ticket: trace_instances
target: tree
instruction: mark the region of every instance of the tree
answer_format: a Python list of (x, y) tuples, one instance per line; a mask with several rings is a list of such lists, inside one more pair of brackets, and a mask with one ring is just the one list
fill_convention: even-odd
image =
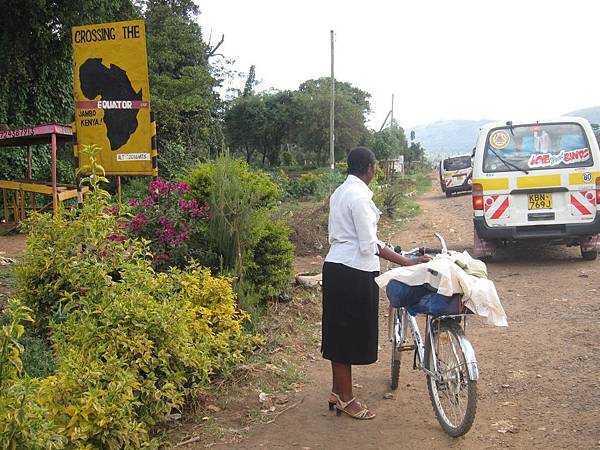
[[(71, 32), (72, 26), (135, 18), (139, 13), (130, 0), (4, 0), (2, 7), (3, 20), (0, 29), (0, 124), (12, 128), (52, 122), (70, 123), (73, 112), (73, 87)], [(1, 152), (0, 157), (0, 178), (24, 177), (26, 164), (24, 153), (19, 152)], [(34, 176), (50, 177), (50, 154), (45, 148), (33, 147)], [(58, 150), (63, 158), (72, 154), (72, 148), (63, 148)]]
[(408, 148), (405, 157), (405, 162), (406, 164), (423, 161), (424, 157), (424, 150), (421, 146), (420, 142), (415, 142), (413, 141)]
[(367, 139), (366, 144), (375, 154), (376, 158), (380, 160), (394, 159), (401, 155), (406, 155), (408, 147), (405, 135), (403, 129), (395, 124), (391, 124), (393, 125), (378, 132), (372, 131)]
[[(298, 127), (297, 142), (306, 151), (306, 156), (314, 158), (319, 164), (324, 165), (328, 159), (329, 151), (329, 124), (331, 85), (329, 78), (322, 78), (315, 80), (309, 80), (301, 84), (298, 92), (301, 115), (300, 123)], [(368, 134), (365, 124), (366, 120), (366, 115), (370, 110), (369, 98), (370, 94), (345, 82), (336, 82), (335, 107), (335, 153), (336, 159), (344, 157), (351, 148), (364, 142)]]
[(250, 67), (248, 76), (246, 80), (244, 90), (242, 96), (246, 97), (250, 95), (254, 95), (254, 89), (257, 83), (256, 79), (255, 78), (255, 67), (256, 66), (252, 65)]
[(146, 2), (145, 17), (146, 21), (150, 79), (153, 109), (156, 115), (160, 170), (163, 177), (168, 178), (174, 177), (194, 160), (205, 159), (217, 153), (223, 146), (223, 136), (217, 116), (220, 105), (220, 99), (214, 89), (220, 83), (213, 75), (207, 56), (208, 48), (202, 38), (201, 28), (194, 20), (199, 11), (197, 6), (190, 0), (152, 0)]
[(266, 109), (262, 96), (250, 95), (248, 96), (241, 96), (232, 101), (229, 108), (226, 112), (224, 118), (226, 126), (225, 132), (231, 149), (234, 153), (241, 153), (244, 155), (246, 162), (250, 163), (257, 150), (263, 147), (267, 125), (266, 120)]

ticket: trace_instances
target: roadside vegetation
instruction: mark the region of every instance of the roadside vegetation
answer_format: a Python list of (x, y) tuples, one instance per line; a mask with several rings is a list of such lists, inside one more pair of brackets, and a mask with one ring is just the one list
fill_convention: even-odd
[[(320, 292), (292, 285), (296, 258), (326, 254), (328, 197), (346, 177), (345, 152), (357, 144), (371, 146), (380, 162), (404, 156), (405, 172), (385, 175), (381, 168), (371, 186), (386, 220), (405, 220), (419, 212), (413, 197), (430, 185), (424, 151), (418, 142), (407, 142), (403, 129), (395, 122), (379, 131), (367, 129), (370, 93), (336, 79), (336, 121), (335, 170), (329, 169), (329, 78), (306, 80), (295, 91), (259, 90), (254, 66), (244, 75), (234, 73), (228, 60), (219, 54), (220, 42), (206, 42), (196, 19), (201, 9), (192, 1), (82, 0), (76, 8), (41, 0), (25, 14), (16, 14), (0, 33), (0, 66), (11, 69), (0, 77), (0, 130), (51, 122), (70, 123), (72, 111), (71, 26), (143, 18), (146, 24), (152, 106), (157, 118), (160, 178), (123, 177), (123, 202), (117, 202), (115, 179), (107, 180), (94, 162), (83, 180), (92, 190), (82, 209), (66, 207), (56, 215), (32, 212), (19, 231), (27, 234), (26, 250), (15, 266), (0, 266), (0, 448), (55, 449), (64, 448), (153, 449), (189, 438), (207, 444), (232, 431), (211, 420), (225, 409), (247, 411), (249, 421), (270, 421), (287, 408), (295, 407), (293, 394), (302, 388), (302, 360), (296, 356), (318, 357)], [(27, 155), (20, 149), (0, 152), (0, 179), (27, 178)], [(58, 181), (76, 182), (71, 145), (59, 147)], [(49, 179), (51, 166), (48, 150), (35, 146), (32, 157), (33, 179)], [(245, 78), (244, 89), (219, 95), (218, 86)], [(260, 392), (259, 402), (247, 408), (246, 393)], [(82, 150), (92, 157), (98, 149), (92, 146)], [(8, 14), (19, 9), (9, 5)]]

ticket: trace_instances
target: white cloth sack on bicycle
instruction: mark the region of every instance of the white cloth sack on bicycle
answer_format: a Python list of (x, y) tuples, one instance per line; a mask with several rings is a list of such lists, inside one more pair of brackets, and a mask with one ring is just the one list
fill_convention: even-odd
[(387, 271), (374, 279), (381, 288), (385, 288), (390, 280), (395, 279), (411, 286), (429, 285), (441, 295), (450, 296), (454, 294), (461, 294), (464, 305), (474, 313), (487, 318), (487, 323), (499, 326), (507, 326), (507, 317), (501, 304), (494, 284), (491, 280), (468, 274), (455, 261), (459, 260), (462, 266), (468, 267), (470, 260), (475, 261), (466, 251), (462, 253), (450, 251), (449, 254), (440, 254), (427, 263), (408, 266), (398, 267)]

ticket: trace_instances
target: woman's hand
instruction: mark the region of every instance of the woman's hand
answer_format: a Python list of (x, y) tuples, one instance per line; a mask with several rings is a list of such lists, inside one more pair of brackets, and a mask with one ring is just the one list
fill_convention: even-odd
[(420, 256), (415, 258), (411, 258), (410, 261), (410, 265), (414, 265), (424, 263), (431, 261), (431, 257), (424, 255), (426, 256)]
[(380, 248), (379, 256), (382, 258), (399, 265), (404, 266), (409, 266), (427, 262), (432, 259), (428, 256), (421, 256), (413, 258), (409, 258), (396, 253), (392, 250), (387, 247), (383, 247), (385, 248)]

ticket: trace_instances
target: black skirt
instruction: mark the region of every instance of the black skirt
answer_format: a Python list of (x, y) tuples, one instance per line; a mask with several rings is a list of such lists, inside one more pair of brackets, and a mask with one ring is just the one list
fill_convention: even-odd
[(371, 364), (377, 360), (378, 340), (378, 321), (379, 289), (374, 279), (379, 273), (358, 270), (338, 263), (325, 262), (323, 267), (322, 284), (323, 300), (321, 352), (324, 358), (336, 362), (357, 365)]

